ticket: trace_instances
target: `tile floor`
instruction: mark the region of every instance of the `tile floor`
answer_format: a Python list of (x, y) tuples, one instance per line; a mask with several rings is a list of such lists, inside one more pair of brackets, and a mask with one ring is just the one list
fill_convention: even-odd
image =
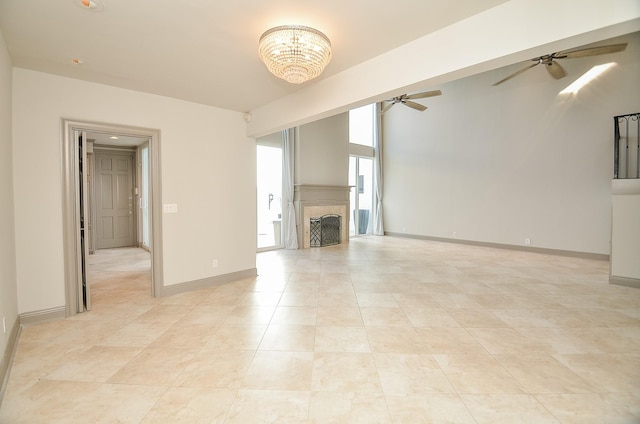
[(608, 262), (390, 237), (357, 238), (346, 245), (312, 250), (264, 252), (257, 256), (259, 277), (204, 290), (158, 299), (151, 298), (147, 254), (136, 249), (104, 250), (92, 257), (93, 311), (68, 319), (23, 327), (5, 398), (0, 408), (0, 423), (368, 423), (640, 423), (640, 290), (607, 284)]

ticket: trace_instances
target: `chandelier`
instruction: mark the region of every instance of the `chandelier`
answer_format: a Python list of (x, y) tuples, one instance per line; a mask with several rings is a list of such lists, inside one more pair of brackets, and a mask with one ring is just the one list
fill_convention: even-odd
[(259, 55), (271, 73), (289, 83), (298, 84), (308, 81), (320, 75), (325, 67), (331, 61), (331, 44), (328, 38), (321, 32), (310, 27), (291, 25), (274, 27), (261, 35), (259, 42)]

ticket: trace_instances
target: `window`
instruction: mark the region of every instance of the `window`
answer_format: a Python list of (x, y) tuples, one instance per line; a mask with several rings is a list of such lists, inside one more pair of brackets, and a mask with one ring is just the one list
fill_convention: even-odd
[(376, 110), (375, 103), (349, 111), (349, 131), (350, 149), (349, 172), (349, 183), (351, 187), (350, 200), (351, 217), (350, 222), (350, 236), (358, 236), (372, 233), (373, 223), (373, 199), (374, 185), (373, 171), (375, 131), (375, 116)]

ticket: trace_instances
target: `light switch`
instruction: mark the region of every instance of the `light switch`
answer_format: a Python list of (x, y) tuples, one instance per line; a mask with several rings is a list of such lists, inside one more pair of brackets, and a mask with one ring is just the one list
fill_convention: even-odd
[(177, 204), (164, 204), (163, 207), (163, 212), (166, 213), (177, 213)]

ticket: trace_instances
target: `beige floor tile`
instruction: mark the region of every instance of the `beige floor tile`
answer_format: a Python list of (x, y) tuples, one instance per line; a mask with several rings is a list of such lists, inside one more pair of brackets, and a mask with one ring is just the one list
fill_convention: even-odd
[(406, 394), (433, 393), (454, 393), (453, 388), (440, 368), (437, 363), (431, 355), (423, 354), (375, 354), (374, 356), (380, 380), (385, 395)]
[(171, 323), (157, 322), (132, 322), (121, 328), (114, 334), (104, 340), (99, 344), (107, 346), (147, 347), (156, 339), (161, 335), (172, 325)]
[(225, 424), (302, 424), (307, 422), (309, 405), (310, 393), (306, 391), (255, 390), (240, 390), (232, 406)]
[(188, 323), (181, 321), (172, 326), (150, 344), (150, 347), (163, 348), (173, 348), (182, 349), (186, 348), (199, 349), (206, 344), (212, 337), (217, 327), (217, 324), (204, 324)]
[(460, 327), (460, 324), (452, 318), (448, 311), (442, 308), (403, 308), (404, 312), (411, 323), (414, 327)]
[(48, 379), (59, 380), (97, 382), (105, 382), (138, 354), (143, 349), (141, 348), (110, 346), (91, 346), (89, 348), (76, 352), (65, 357), (64, 364), (47, 376)]
[(442, 354), (433, 356), (457, 393), (484, 394), (518, 394), (527, 392), (523, 385), (518, 382), (492, 355), (484, 354)]
[(385, 307), (398, 308), (399, 304), (393, 294), (383, 293), (358, 293), (357, 296), (357, 300), (360, 307)]
[(600, 393), (640, 393), (640, 353), (634, 354), (588, 354), (566, 354), (554, 355), (554, 358), (574, 372), (593, 387)]
[(384, 424), (391, 423), (384, 396), (380, 394), (370, 393), (338, 392), (312, 392), (309, 407), (309, 423), (314, 424), (369, 424), (373, 423)]
[(259, 350), (292, 351), (305, 352), (309, 352), (313, 351), (315, 340), (315, 326), (311, 325), (270, 324), (267, 329), (259, 346)]
[(316, 326), (314, 352), (370, 352), (370, 349), (367, 334), (363, 327), (331, 326)]
[(495, 354), (520, 354), (543, 353), (552, 353), (553, 351), (551, 344), (544, 340), (533, 340), (526, 337), (515, 329), (509, 328), (470, 328), (466, 330), (490, 353)]
[(277, 306), (280, 300), (282, 292), (248, 292), (242, 299), (239, 303), (239, 305), (246, 306)]
[(640, 394), (613, 393), (611, 394), (547, 394), (535, 395), (539, 402), (563, 424), (594, 424), (609, 423), (630, 424), (640, 422)]
[(317, 317), (316, 324), (324, 326), (364, 326), (359, 308), (355, 307), (327, 307), (319, 306), (317, 310)]
[(147, 348), (129, 362), (107, 381), (111, 383), (161, 385), (170, 385), (174, 383), (177, 378), (196, 355), (197, 351), (192, 349)]
[(87, 392), (80, 398), (83, 404), (76, 413), (79, 414), (72, 419), (86, 422), (107, 424), (109, 423), (138, 424), (148, 412), (159, 400), (167, 388), (145, 385), (113, 384), (103, 384), (94, 391)]
[[(358, 237), (343, 245), (320, 249), (270, 251), (256, 255), (260, 276), (165, 298), (151, 298), (149, 254), (138, 249), (110, 249), (90, 257), (93, 310), (68, 319), (23, 326), (0, 413), (1, 423), (132, 422), (230, 422), (234, 423), (305, 422), (453, 422), (457, 423), (510, 422), (636, 422), (640, 413), (640, 290), (608, 284), (608, 262), (430, 241), (388, 237)], [(73, 379), (96, 379), (90, 383)]]
[(349, 293), (342, 293), (324, 292), (320, 291), (318, 302), (319, 307), (357, 307), (358, 305), (357, 298), (353, 292)]
[(394, 300), (396, 301), (397, 305), (403, 308), (437, 308), (441, 306), (428, 294), (417, 294), (413, 293), (411, 294), (393, 294)]
[(425, 342), (418, 334), (412, 326), (396, 327), (369, 327), (366, 329), (371, 349), (373, 352), (388, 353), (426, 353), (427, 349)]
[(66, 419), (70, 421), (75, 418), (83, 404), (83, 396), (98, 389), (102, 383), (96, 383), (69, 381), (52, 380), (40, 379), (21, 393), (7, 393), (4, 398), (0, 410), (0, 423), (23, 424), (60, 422)]
[(520, 354), (518, 355), (496, 355), (495, 357), (505, 369), (531, 393), (592, 393), (596, 392), (596, 388), (583, 379), (570, 369), (561, 363), (552, 356), (539, 354), (535, 355)]
[(313, 366), (313, 353), (307, 352), (257, 351), (255, 356), (245, 377), (242, 384), (242, 388), (247, 389), (274, 390), (294, 390), (303, 391), (311, 389), (311, 381)]
[(249, 368), (254, 356), (254, 352), (250, 351), (214, 351), (205, 349), (196, 354), (194, 357), (184, 369), (173, 384), (179, 386), (187, 387), (210, 388), (239, 388)]
[(285, 307), (289, 306), (292, 307), (317, 307), (318, 304), (319, 294), (318, 292), (284, 292), (280, 300), (279, 307)]
[(198, 324), (215, 325), (223, 323), (230, 314), (234, 307), (230, 306), (204, 305), (197, 305), (187, 312), (178, 322), (181, 324)]
[(365, 327), (366, 326), (377, 326), (382, 327), (403, 326), (407, 326), (411, 325), (404, 311), (400, 307), (390, 308), (386, 307), (382, 308), (378, 307), (373, 308), (367, 307), (368, 308), (361, 307), (360, 309)]
[(475, 420), (478, 424), (511, 423), (542, 424), (559, 424), (560, 422), (552, 415), (547, 410), (533, 395), (522, 394), (492, 395), (478, 395), (464, 394), (460, 396)]
[(229, 314), (224, 324), (268, 324), (272, 317), (276, 307), (258, 306), (236, 306)]
[(163, 304), (155, 306), (147, 312), (136, 319), (136, 322), (154, 322), (175, 323), (184, 317), (193, 307), (192, 305), (166, 305)]
[(237, 390), (181, 387), (171, 387), (166, 392), (149, 412), (141, 422), (141, 424), (173, 424), (178, 423), (201, 424), (222, 424), (226, 418), (228, 412), (237, 394)]
[(390, 415), (393, 423), (421, 423), (444, 424), (456, 423), (457, 424), (476, 424), (473, 418), (460, 398), (455, 394), (410, 394), (408, 395), (387, 395), (386, 398)]
[(218, 288), (205, 298), (201, 301), (200, 305), (228, 306), (235, 307), (241, 302), (245, 295), (245, 292), (241, 290), (222, 290)]
[(177, 294), (163, 298), (162, 304), (167, 305), (198, 305), (204, 301), (215, 289), (202, 289), (204, 290), (199, 290)]
[(422, 345), (422, 352), (435, 354), (448, 353), (484, 354), (488, 352), (466, 329), (453, 327), (447, 328), (422, 328), (420, 327), (415, 329)]
[(312, 390), (317, 391), (361, 392), (376, 393), (381, 393), (382, 391), (373, 356), (368, 353), (353, 353), (349, 352), (333, 353), (318, 352), (314, 354), (312, 385)]
[(204, 347), (213, 350), (256, 350), (261, 342), (267, 327), (265, 324), (225, 324), (218, 327)]
[(463, 327), (468, 328), (490, 328), (511, 327), (508, 323), (502, 320), (489, 310), (476, 308), (448, 308), (447, 311), (450, 316)]
[(270, 323), (272, 324), (308, 325), (316, 325), (317, 310), (317, 306), (278, 306)]

